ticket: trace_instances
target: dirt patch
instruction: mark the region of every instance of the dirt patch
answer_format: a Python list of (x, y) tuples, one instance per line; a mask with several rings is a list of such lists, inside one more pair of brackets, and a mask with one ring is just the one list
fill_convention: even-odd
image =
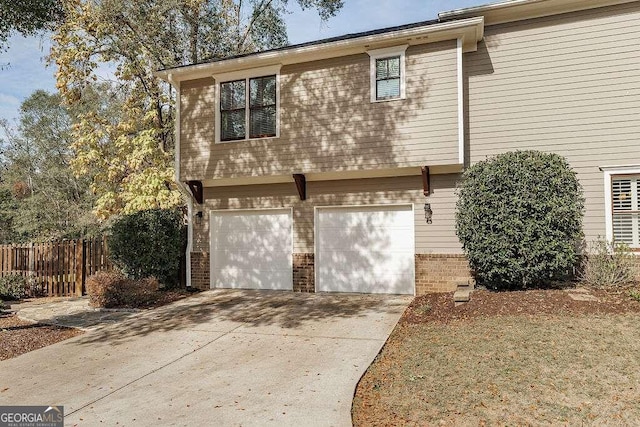
[(353, 404), (354, 425), (631, 425), (640, 419), (640, 372), (637, 367), (640, 348), (640, 303), (629, 296), (629, 289), (616, 291), (588, 290), (598, 301), (576, 301), (565, 290), (550, 290), (500, 293), (475, 291), (469, 304), (454, 307), (452, 294), (432, 294), (416, 298), (406, 312), (387, 343), (358, 385)]
[(0, 360), (8, 359), (55, 343), (73, 337), (83, 332), (77, 329), (37, 324), (25, 321), (12, 314), (7, 315), (0, 315)]

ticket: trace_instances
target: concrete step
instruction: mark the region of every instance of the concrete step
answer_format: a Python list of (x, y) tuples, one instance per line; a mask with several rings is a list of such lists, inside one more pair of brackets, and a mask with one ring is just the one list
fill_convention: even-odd
[(453, 297), (455, 306), (458, 306), (465, 303), (469, 301), (472, 293), (475, 287), (475, 281), (470, 281), (466, 283), (459, 283)]

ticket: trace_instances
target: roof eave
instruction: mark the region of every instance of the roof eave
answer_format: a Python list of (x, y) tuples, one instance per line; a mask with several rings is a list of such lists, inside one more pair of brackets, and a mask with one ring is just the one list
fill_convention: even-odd
[(265, 52), (247, 56), (218, 61), (162, 70), (153, 73), (158, 77), (173, 84), (178, 84), (183, 81), (209, 77), (216, 74), (261, 67), (278, 64), (283, 65), (313, 61), (356, 54), (364, 53), (368, 50), (401, 44), (415, 45), (463, 38), (463, 52), (469, 52), (477, 50), (477, 43), (484, 37), (484, 17), (479, 17), (463, 19), (385, 33), (319, 44)]
[(500, 2), (479, 6), (442, 12), (438, 16), (439, 20), (445, 22), (479, 16), (484, 16), (486, 26), (537, 18), (614, 5), (633, 2), (639, 0), (591, 0), (587, 1), (583, 0), (508, 0)]

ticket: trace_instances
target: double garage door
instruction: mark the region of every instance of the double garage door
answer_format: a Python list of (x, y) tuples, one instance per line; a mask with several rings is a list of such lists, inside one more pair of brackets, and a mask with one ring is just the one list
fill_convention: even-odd
[[(390, 206), (317, 208), (315, 215), (315, 254), (316, 288), (317, 292), (343, 292), (414, 294), (414, 219), (412, 205)], [(236, 211), (214, 211), (211, 215), (211, 266), (212, 288), (232, 288), (289, 290), (293, 288), (292, 272), (293, 240), (292, 209)]]

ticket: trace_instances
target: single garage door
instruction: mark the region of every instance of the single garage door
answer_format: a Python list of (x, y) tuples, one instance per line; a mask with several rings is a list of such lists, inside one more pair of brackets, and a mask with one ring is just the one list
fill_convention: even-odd
[(316, 246), (317, 290), (321, 292), (342, 292), (414, 294), (414, 216), (412, 206), (376, 206), (372, 207), (322, 208), (316, 209)]
[(291, 209), (273, 210), (211, 211), (211, 287), (216, 288), (268, 289), (277, 290), (292, 290), (292, 216)]

